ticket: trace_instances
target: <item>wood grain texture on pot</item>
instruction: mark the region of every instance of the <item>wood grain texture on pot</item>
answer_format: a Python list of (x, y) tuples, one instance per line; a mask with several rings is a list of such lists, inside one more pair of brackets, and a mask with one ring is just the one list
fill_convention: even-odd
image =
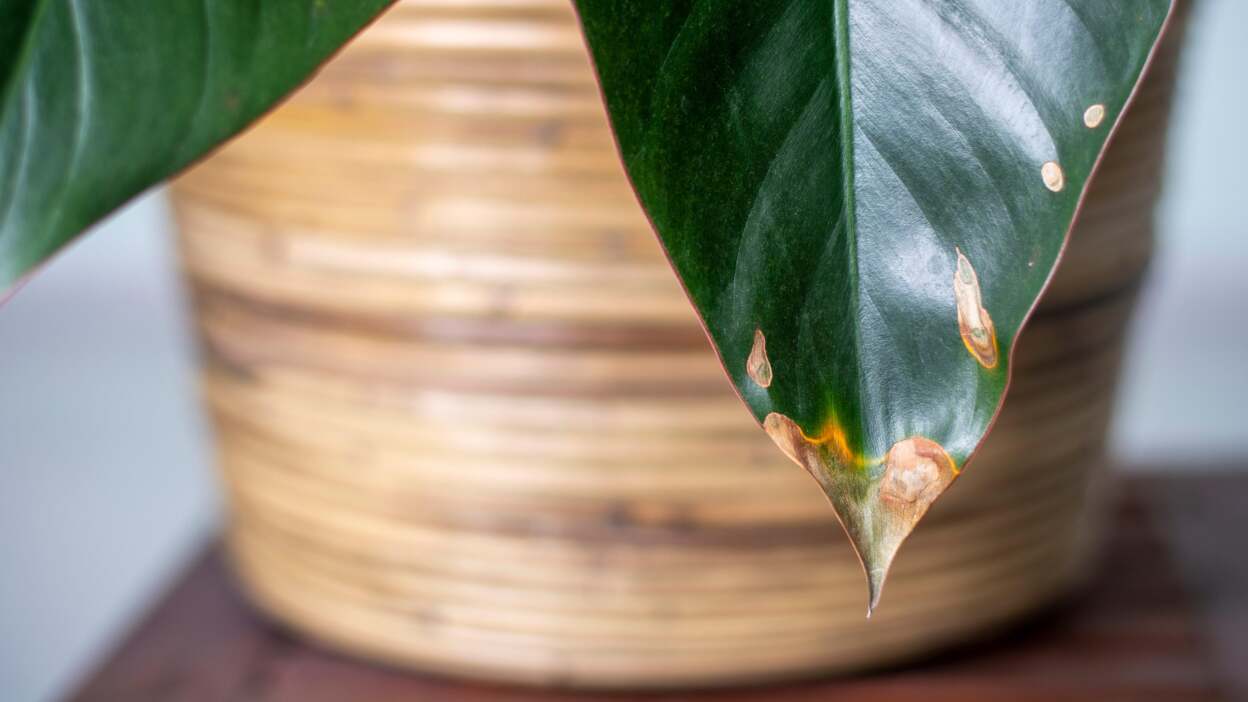
[(1065, 592), (1084, 570), (1094, 515), (1086, 507), (1100, 466), (1126, 321), (1151, 247), (1150, 204), (1155, 196), (1174, 51), (1164, 52), (1104, 163), (1052, 290), (1020, 343), (1010, 398), (990, 441), (901, 551), (880, 610), (868, 622), (861, 569), (816, 485), (779, 453), (734, 396), (625, 180), (571, 9), (561, 0), (408, 0), (400, 3), (285, 106), (175, 184), (175, 204), (205, 352), (204, 390), (213, 412), (230, 512), (229, 543), (243, 586), (261, 608), (303, 633), (348, 651), (404, 665), (494, 679), (601, 687), (716, 685), (857, 669), (908, 660), (1012, 622)]

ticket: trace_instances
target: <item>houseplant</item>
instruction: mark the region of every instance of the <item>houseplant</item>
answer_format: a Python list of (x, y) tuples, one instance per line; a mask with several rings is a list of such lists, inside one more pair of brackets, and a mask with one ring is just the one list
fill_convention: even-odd
[[(1009, 41), (990, 20), (947, 13), (891, 18), (900, 23), (880, 36), (888, 10), (860, 4), (848, 20), (841, 5), (826, 17), (814, 6), (720, 8), (714, 6), (642, 8), (627, 4), (584, 2), (580, 8), (631, 176), (707, 323), (738, 389), (783, 449), (820, 479), (868, 563), (873, 600), (897, 545), (976, 447), (999, 403), (1011, 363), (1012, 342), (1052, 268), (1093, 163), (1136, 80), (1168, 9), (1163, 2), (1137, 8), (1142, 14), (1112, 18), (1092, 9), (1079, 15), (1044, 17), (1039, 26), (1023, 31), (1020, 24), (1006, 23), (1020, 33)], [(4, 25), (25, 30), (25, 42), (3, 44), (23, 47), (4, 63), (8, 100), (4, 107), (6, 217), (2, 237), (6, 275), (11, 279), (124, 195), (175, 169), (254, 116), (368, 17), (373, 8), (292, 4), (265, 6), (255, 18), (230, 3), (211, 9), (222, 14), (205, 23), (175, 6), (165, 18), (149, 11), (139, 22), (159, 29), (162, 21), (182, 21), (189, 27), (212, 27), (207, 52), (210, 77), (225, 77), (199, 96), (175, 94), (171, 111), (184, 117), (134, 121), (127, 107), (162, 97), (158, 83), (139, 81), (139, 98), (103, 111), (96, 106), (114, 94), (95, 86), (117, 74), (94, 71), (102, 62), (57, 59), (55, 38), (73, 38), (84, 56), (129, 57), (125, 42), (143, 36), (143, 29), (92, 41), (112, 20), (85, 6), (52, 3), (24, 9), (16, 4), (4, 11), (20, 21)], [(402, 277), (404, 266), (428, 266), (428, 259), (393, 258), (386, 271), (387, 242), (382, 240), (370, 258), (342, 259), (351, 249), (324, 237), (295, 237), (293, 225), (269, 238), (262, 227), (284, 227), (272, 198), (258, 217), (219, 220), (215, 231), (203, 218), (215, 215), (202, 201), (212, 193), (219, 200), (230, 197), (232, 188), (258, 189), (264, 182), (283, 183), (277, 173), (251, 182), (238, 160), (263, 161), (264, 141), (252, 148), (241, 146), (232, 171), (226, 155), (202, 171), (205, 182), (214, 171), (219, 181), (215, 187), (195, 187), (198, 174), (188, 179), (182, 212), (189, 238), (187, 260), (197, 278), (251, 285), (254, 297), (270, 303), (298, 290), (298, 280), (264, 276), (278, 268), (239, 268), (245, 256), (231, 256), (229, 245), (256, 233), (253, 243), (278, 244), (262, 252), (273, 263), (295, 258), (321, 266), (322, 284), (341, 282), (347, 269), (366, 261), (379, 274), (375, 283), (330, 288), (313, 307), (354, 316), (371, 296), (378, 304), (372, 311), (412, 310), (386, 275)], [(255, 381), (258, 370), (271, 372), (254, 384), (269, 394), (238, 392), (223, 379), (214, 400), (220, 408), (250, 407), (231, 416), (259, 418), (271, 430), (293, 426), (280, 420), (303, 408), (280, 402), (294, 386), (307, 391), (316, 378), (285, 373), (281, 363), (265, 365), (266, 348), (302, 353), (305, 370), (348, 361), (360, 368), (413, 368), (413, 375), (456, 375), (455, 356), (435, 353), (407, 354), (400, 348), (387, 357), (385, 345), (360, 346), (341, 335), (308, 335), (294, 317), (283, 327), (255, 323), (255, 317), (272, 321), (300, 310), (278, 305), (259, 310), (218, 289), (203, 295), (206, 337), (212, 342), (235, 340), (234, 347), (214, 350), (218, 373)], [(335, 439), (323, 424), (294, 424), (295, 432), (314, 434), (286, 444), (306, 451), (274, 457), (274, 447), (238, 439), (229, 450), (249, 449), (253, 466), (257, 450), (274, 464), (287, 460), (305, 471), (320, 471), (316, 457), (322, 453), (376, 467), (395, 464), (370, 456), (371, 446), (319, 446), (312, 438)], [(557, 12), (559, 7), (538, 2), (506, 8), (479, 3), (481, 14), (498, 13), (487, 39), (458, 38), (468, 47), (491, 41), (523, 43), (525, 25), (514, 15)], [(626, 509), (607, 516), (617, 523), (697, 532), (707, 517), (698, 511), (683, 516), (636, 514)], [(829, 661), (817, 656), (820, 637), (816, 631), (801, 639), (801, 648), (815, 653), (798, 663), (757, 660), (736, 674), (745, 677), (806, 670)], [(299, 164), (304, 186), (331, 202), (335, 191), (350, 183), (347, 173), (317, 173), (313, 162)], [(899, 29), (909, 30), (906, 48), (922, 52), (936, 46), (957, 46), (951, 66), (927, 56), (922, 62), (898, 48), (871, 50), (864, 48), (896, 36)], [(681, 366), (682, 373), (665, 374), (664, 364), (675, 360), (670, 354), (632, 371), (630, 382), (642, 385), (655, 375), (676, 386), (684, 376), (699, 378), (704, 365)], [(1128, 302), (1054, 331), (1060, 337), (1084, 327), (1114, 333)], [(304, 212), (284, 221), (304, 227), (339, 223), (332, 208), (316, 212), (316, 202), (296, 202)], [(716, 679), (725, 679), (723, 658), (718, 668), (693, 666), (651, 679), (657, 682), (686, 682), (718, 672)], [(466, 405), (439, 407), (436, 417), (453, 417), (461, 426), (490, 413), (487, 404)], [(626, 374), (629, 364), (560, 357), (570, 361), (561, 374), (592, 373), (595, 367)], [(897, 179), (940, 196), (937, 203), (914, 197), (912, 203), (924, 202), (930, 210), (904, 212), (905, 193), (897, 189)], [(301, 137), (316, 133), (316, 121), (287, 129), (288, 144), (272, 139), (266, 145), (291, 156)], [(849, 132), (849, 119), (883, 131), (865, 134), (857, 158), (837, 135)], [(481, 299), (466, 291), (449, 289), (440, 297), (414, 298), (416, 302), (459, 304), (459, 312)], [(563, 673), (580, 682), (618, 682), (630, 676), (594, 668), (583, 674), (574, 666)], [(115, 150), (120, 142), (140, 153), (121, 167), (102, 168), (98, 153)], [(887, 315), (908, 320), (901, 333), (894, 328), (890, 345), (862, 332), (877, 328)], [(321, 379), (314, 393), (301, 396), (325, 401), (357, 390)], [(424, 36), (414, 20), (405, 32), (375, 33), (376, 41), (397, 44)], [(375, 94), (354, 95), (343, 80), (335, 97), (348, 113), (352, 104), (380, 100)], [(948, 236), (952, 246), (933, 246), (917, 265), (905, 261), (908, 247), (933, 241)], [(533, 354), (501, 369), (505, 380), (533, 376)], [(516, 316), (505, 312), (530, 309), (511, 301), (488, 300), (503, 327)], [(726, 477), (706, 469), (695, 482), (713, 497)], [(826, 268), (856, 261), (874, 271), (860, 279)], [(411, 3), (400, 11), (456, 14), (442, 3)], [(760, 241), (746, 247), (722, 238), (725, 232), (750, 232)], [(932, 147), (920, 157), (887, 140), (895, 136), (914, 139), (913, 147)], [(845, 219), (843, 203), (856, 198), (862, 201), (858, 225)], [(375, 130), (400, 129), (379, 113), (363, 112), (354, 118), (373, 117)], [(173, 55), (193, 64), (199, 47), (165, 47)], [(889, 267), (890, 258), (867, 255), (887, 246), (907, 265)], [(1009, 472), (1009, 481), (985, 487), (984, 494), (1005, 492), (1019, 481)], [(460, 218), (484, 215), (481, 208), (442, 208)], [(366, 383), (373, 407), (394, 401)], [(1083, 378), (1076, 358), (1063, 361), (1075, 384)], [(403, 69), (381, 57), (373, 70), (401, 74)], [(866, 340), (852, 345), (821, 341), (847, 338), (847, 327)], [(244, 557), (255, 555), (254, 531), (240, 537), (254, 541), (237, 546)], [(495, 673), (518, 677), (526, 663), (510, 668), (496, 664)], [(821, 246), (843, 247), (856, 241), (840, 258), (829, 257)], [(537, 130), (552, 150), (562, 142), (557, 128), (554, 135)], [(413, 544), (397, 538), (381, 549), (397, 552)], [(1018, 87), (1029, 79), (1045, 91), (1040, 97)], [(782, 296), (815, 300), (809, 307), (780, 302)], [(279, 65), (285, 73), (257, 77), (251, 72)], [(360, 224), (361, 233), (385, 231), (386, 223)], [(1000, 232), (1027, 237), (1007, 245), (997, 242)], [(778, 488), (777, 505), (791, 505), (792, 492)], [(283, 550), (269, 547), (261, 561), (279, 561)], [(776, 250), (793, 254), (780, 265), (767, 257)], [(375, 191), (394, 181), (379, 176), (367, 185)], [(437, 436), (454, 436), (454, 423), (444, 421)], [(1039, 138), (1038, 124), (1054, 131), (1051, 143)], [(874, 289), (874, 285), (901, 285), (905, 294)], [(288, 509), (306, 508), (305, 496), (287, 501)], [(963, 78), (962, 93), (939, 77)], [(1038, 107), (1029, 112), (1018, 97), (1029, 94)], [(490, 506), (482, 501), (475, 513), (488, 522)], [(763, 574), (777, 565), (760, 560), (752, 567)], [(1075, 298), (1090, 297), (1088, 288), (1067, 288)], [(435, 161), (446, 153), (426, 148), (422, 156)], [(312, 118), (330, 119), (333, 112), (307, 110)], [(433, 60), (431, 72), (456, 63), (444, 56), (443, 64)], [(495, 356), (478, 358), (476, 368), (492, 368), (483, 361), (506, 359)], [(969, 94), (984, 98), (988, 106), (959, 99)], [(1092, 282), (1104, 282), (1106, 271), (1093, 268)], [(32, 168), (30, 153), (51, 155)], [(452, 613), (419, 613), (423, 618), (458, 617)], [(230, 42), (232, 24), (247, 40)], [(546, 381), (562, 375), (554, 370), (534, 376)], [(450, 480), (453, 475), (424, 477), (426, 483)], [(1037, 71), (1034, 75), (1015, 73), (1022, 63)], [(63, 72), (60, 83), (35, 79)], [(878, 158), (892, 158), (892, 169), (880, 169)], [(1051, 596), (1056, 586), (1050, 583), (1035, 595)], [(102, 112), (101, 121), (70, 119)], [(1075, 86), (1066, 95), (1055, 75)], [(976, 93), (967, 86), (995, 87), (990, 93)], [(476, 489), (488, 495), (489, 473)], [(295, 487), (291, 482), (274, 482), (270, 475), (269, 487)], [(867, 79), (893, 70), (888, 82)], [(593, 292), (593, 280), (576, 291), (583, 295)], [(274, 593), (269, 591), (269, 607), (281, 610)], [(369, 427), (384, 426), (383, 417), (372, 416)], [(829, 358), (835, 373), (829, 375), (820, 370)], [(492, 241), (501, 250), (521, 243)], [(358, 414), (347, 422), (365, 422), (371, 415)], [(837, 85), (854, 85), (837, 99)], [(868, 195), (858, 197), (854, 182), (860, 182)], [(603, 277), (596, 284), (610, 289), (613, 280)], [(835, 161), (817, 157), (830, 151), (839, 155)], [(1116, 356), (1097, 356), (1100, 368)], [(172, 77), (187, 69), (170, 63)], [(357, 180), (370, 175), (362, 170), (348, 174)], [(385, 476), (373, 492), (386, 493)], [(679, 437), (685, 433), (677, 425), (667, 433)], [(352, 645), (367, 648), (368, 643), (357, 636)], [(931, 105), (945, 106), (950, 112), (937, 114)], [(191, 138), (178, 139), (188, 123)], [(598, 314), (612, 314), (610, 305), (598, 308)], [(1056, 512), (1069, 523), (1074, 512)], [(725, 270), (741, 273), (735, 278), (723, 278)], [(946, 139), (930, 139), (943, 127)], [(875, 631), (887, 631), (887, 621), (880, 621)], [(766, 629), (767, 623), (750, 622), (749, 627)], [(931, 475), (935, 484), (912, 479)], [(419, 213), (398, 209), (399, 218)], [(522, 220), (506, 225), (523, 231)], [(506, 215), (519, 218), (527, 213), (513, 210)], [(494, 104), (508, 105), (505, 92)], [(881, 181), (891, 173), (900, 175), (892, 182)], [(862, 300), (875, 300), (872, 307), (860, 307)], [(733, 261), (728, 270), (716, 257)], [(108, 17), (127, 17), (113, 8)], [(1043, 543), (1033, 533), (1027, 544)], [(754, 511), (765, 501), (746, 503)], [(1051, 567), (1070, 559), (1042, 562)], [(1043, 47), (1033, 45), (1040, 36), (1047, 42)], [(443, 270), (456, 264), (440, 259)], [(697, 577), (698, 571), (690, 568), (685, 577)], [(471, 19), (472, 8), (458, 10)], [(454, 130), (448, 122), (433, 127)], [(674, 450), (676, 442), (655, 453)], [(853, 648), (869, 650), (868, 641)], [(260, 574), (252, 568), (253, 586)], [(805, 504), (797, 512), (809, 515)]]

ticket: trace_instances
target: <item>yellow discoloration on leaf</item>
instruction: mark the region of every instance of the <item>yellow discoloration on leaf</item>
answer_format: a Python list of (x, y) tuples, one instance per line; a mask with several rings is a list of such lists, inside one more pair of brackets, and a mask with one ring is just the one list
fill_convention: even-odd
[(1043, 182), (1048, 189), (1054, 192), (1060, 192), (1064, 187), (1065, 182), (1063, 170), (1057, 162), (1050, 161), (1043, 164), (1041, 168), (1041, 174)]
[(953, 284), (956, 304), (958, 325), (961, 337), (967, 349), (980, 365), (987, 369), (995, 368), (999, 359), (999, 351), (993, 323), (989, 314), (982, 304), (981, 293), (978, 277), (970, 262), (960, 249), (956, 249), (957, 261)]
[(746, 363), (746, 370), (749, 377), (759, 386), (763, 388), (769, 387), (773, 378), (772, 366), (767, 355), (765, 336), (761, 330), (756, 329), (753, 340), (753, 345)]
[(1106, 114), (1105, 106), (1101, 104), (1093, 104), (1086, 109), (1083, 116), (1085, 126), (1089, 128), (1096, 128), (1101, 124)]
[(785, 415), (773, 412), (767, 415), (763, 425), (765, 430), (772, 439), (789, 458), (820, 480), (820, 469), (828, 461), (820, 460), (819, 454), (826, 454), (832, 458), (839, 468), (860, 467), (868, 463), (860, 456), (853, 453), (850, 448), (844, 430), (834, 421), (830, 422), (818, 436), (813, 437), (807, 436), (795, 422)]

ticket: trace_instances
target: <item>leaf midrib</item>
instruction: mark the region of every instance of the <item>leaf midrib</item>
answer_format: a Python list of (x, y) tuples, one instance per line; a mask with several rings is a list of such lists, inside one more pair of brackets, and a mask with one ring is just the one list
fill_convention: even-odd
[[(830, 0), (831, 6), (836, 82), (838, 129), (840, 144), (842, 203), (845, 226), (847, 262), (846, 269), (851, 278), (849, 309), (856, 310), (860, 309), (859, 270), (857, 244), (856, 203), (854, 169), (854, 118), (852, 96), (851, 70), (852, 62), (849, 25), (849, 0)], [(864, 454), (868, 451), (864, 422), (860, 412), (854, 417), (838, 416), (834, 417), (848, 433), (844, 423), (853, 420), (857, 432), (849, 432), (851, 436), (857, 436), (861, 444), (860, 449)], [(857, 313), (849, 315), (854, 355), (861, 360), (861, 322)], [(857, 379), (859, 397), (864, 396), (864, 375), (859, 371)]]

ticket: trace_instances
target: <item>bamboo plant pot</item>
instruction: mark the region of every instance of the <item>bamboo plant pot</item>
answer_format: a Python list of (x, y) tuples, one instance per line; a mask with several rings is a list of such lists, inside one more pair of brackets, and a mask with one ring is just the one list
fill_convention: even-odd
[(293, 100), (175, 184), (175, 203), (205, 351), (204, 388), (214, 416), (230, 512), (227, 541), (244, 588), (259, 608), (300, 632), (348, 652), (422, 669), (502, 680), (598, 687), (717, 685), (858, 669), (906, 660), (999, 628), (1064, 594), (1085, 570), (1092, 524), (1089, 489), (1104, 462), (1103, 446), (1127, 319), (1152, 246), (1150, 204), (1156, 196), (1174, 53), (1163, 50), (1100, 171), (1054, 285), (1020, 343), (1007, 408), (978, 458), (902, 549), (877, 616), (865, 620), (865, 586), (859, 565), (816, 484), (783, 457), (735, 398), (625, 180), (572, 12), (564, 0), (406, 0), (368, 30)]

